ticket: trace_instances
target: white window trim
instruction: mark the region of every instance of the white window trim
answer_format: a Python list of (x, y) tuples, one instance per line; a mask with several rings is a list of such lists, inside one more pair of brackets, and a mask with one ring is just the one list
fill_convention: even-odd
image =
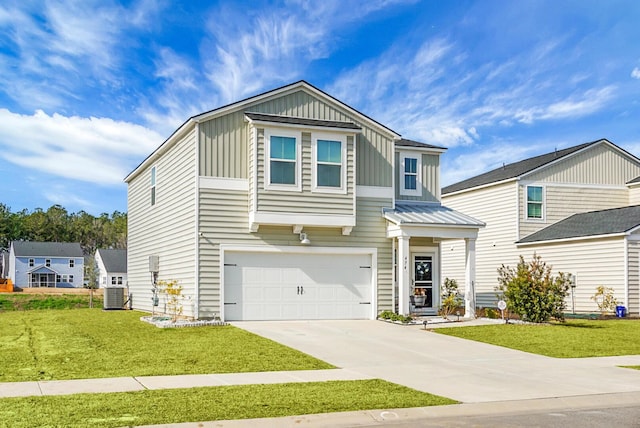
[[(302, 179), (301, 175), (302, 169), (302, 157), (301, 153), (302, 149), (302, 132), (279, 128), (264, 128), (264, 166), (265, 170), (264, 185), (264, 190), (295, 191), (302, 191)], [(296, 155), (295, 178), (295, 184), (291, 185), (285, 184), (271, 184), (270, 167), (270, 139), (272, 136), (291, 137), (296, 139)]]
[[(529, 184), (524, 187), (524, 220), (530, 222), (544, 222), (546, 217), (546, 187), (542, 185), (538, 184)], [(528, 197), (528, 187), (540, 187), (542, 190), (542, 201), (541, 218), (529, 217), (528, 214), (528, 206), (529, 202)]]
[[(400, 152), (400, 172), (399, 179), (400, 185), (399, 194), (405, 196), (415, 196), (420, 197), (423, 195), (422, 182), (422, 154), (413, 152)], [(413, 159), (417, 159), (416, 172), (416, 189), (405, 189), (405, 159), (408, 158)]]
[[(330, 133), (319, 133), (313, 133), (312, 144), (312, 192), (323, 193), (330, 193), (347, 194), (347, 139), (345, 135)], [(341, 145), (341, 187), (317, 186), (318, 177), (317, 168), (318, 167), (317, 154), (317, 144), (318, 140), (340, 141)]]
[(150, 205), (154, 207), (157, 203), (157, 169), (155, 165), (151, 167), (150, 174)]

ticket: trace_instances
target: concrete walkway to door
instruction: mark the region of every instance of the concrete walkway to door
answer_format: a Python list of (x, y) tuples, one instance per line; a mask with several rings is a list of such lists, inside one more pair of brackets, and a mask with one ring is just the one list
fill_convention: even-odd
[(294, 348), (352, 372), (383, 379), (419, 390), (455, 399), (464, 403), (475, 403), (512, 400), (520, 400), (640, 391), (640, 371), (616, 367), (622, 365), (640, 365), (640, 356), (569, 359), (556, 359), (438, 334), (425, 330), (420, 326), (404, 326), (381, 322), (382, 321), (303, 321), (235, 322), (236, 326)]

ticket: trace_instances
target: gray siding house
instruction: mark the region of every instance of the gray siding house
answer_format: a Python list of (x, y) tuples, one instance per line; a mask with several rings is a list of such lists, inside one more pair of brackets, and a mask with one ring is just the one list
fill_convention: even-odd
[[(177, 280), (183, 287), (185, 314), (197, 318), (219, 317), (225, 320), (334, 319), (374, 319), (380, 311), (435, 313), (439, 304), (440, 250), (443, 239), (464, 239), (467, 256), (459, 268), (470, 282), (474, 281), (475, 239), (482, 222), (440, 205), (439, 158), (443, 148), (404, 139), (395, 132), (304, 81), (297, 82), (190, 118), (124, 179), (128, 185), (128, 277), (133, 307), (152, 312), (152, 270), (157, 270), (157, 280)], [(470, 308), (475, 307), (471, 293), (466, 301)], [(164, 310), (162, 298), (157, 309)]]
[(41, 287), (82, 288), (84, 276), (84, 263), (83, 252), (79, 243), (40, 242), (22, 241), (14, 241), (10, 244), (9, 257), (9, 267), (8, 278), (12, 280), (14, 286), (22, 288)]
[[(640, 274), (638, 268), (640, 256), (640, 220), (638, 216), (640, 159), (605, 139), (601, 139), (516, 162), (443, 188), (443, 202), (449, 206), (486, 221), (486, 227), (480, 231), (477, 242), (478, 253), (476, 290), (479, 306), (496, 306), (497, 269), (503, 264), (515, 267), (521, 254), (528, 261), (535, 253), (552, 266), (554, 271), (574, 274), (575, 284), (568, 302), (568, 309), (578, 312), (596, 312), (598, 307), (591, 299), (599, 285), (614, 288), (616, 300), (628, 308), (629, 314), (640, 315)], [(457, 264), (464, 257), (461, 242), (449, 242), (443, 249), (443, 277), (464, 278)]]

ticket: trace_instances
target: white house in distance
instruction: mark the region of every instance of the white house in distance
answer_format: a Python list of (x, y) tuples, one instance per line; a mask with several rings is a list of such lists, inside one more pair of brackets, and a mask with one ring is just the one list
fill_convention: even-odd
[[(479, 305), (489, 307), (496, 306), (497, 269), (504, 264), (515, 268), (520, 254), (529, 262), (534, 253), (553, 268), (554, 273), (563, 272), (575, 276), (575, 286), (567, 302), (569, 311), (584, 312), (597, 312), (597, 306), (591, 299), (599, 285), (614, 288), (617, 301), (626, 306), (630, 314), (640, 315), (640, 205), (640, 159), (605, 139), (601, 139), (516, 162), (443, 188), (443, 203), (486, 221), (486, 227), (479, 232), (477, 243), (477, 297)], [(457, 264), (464, 258), (463, 243), (451, 241), (442, 246), (442, 276), (463, 280), (464, 274)]]
[[(199, 318), (220, 317), (225, 320), (324, 319), (373, 319), (383, 310), (429, 314), (437, 311), (440, 301), (440, 255), (442, 242), (450, 238), (464, 239), (467, 258), (460, 261), (459, 271), (465, 272), (465, 281), (474, 282), (475, 240), (482, 222), (440, 204), (440, 156), (444, 148), (404, 139), (394, 131), (304, 81), (297, 82), (190, 118), (124, 179), (128, 185), (128, 276), (133, 308), (152, 311), (152, 269), (160, 280), (178, 280), (188, 298), (184, 314)], [(473, 313), (473, 293), (468, 293), (467, 305)]]
[(127, 285), (127, 249), (98, 249), (95, 255), (96, 265), (98, 269), (98, 288), (111, 287), (123, 287)]
[(8, 276), (16, 287), (24, 288), (37, 287), (54, 287), (69, 288), (74, 287), (79, 288), (83, 287), (84, 269), (84, 261), (83, 252), (79, 243), (42, 242), (20, 241), (13, 241), (10, 246), (9, 255), (9, 269)]

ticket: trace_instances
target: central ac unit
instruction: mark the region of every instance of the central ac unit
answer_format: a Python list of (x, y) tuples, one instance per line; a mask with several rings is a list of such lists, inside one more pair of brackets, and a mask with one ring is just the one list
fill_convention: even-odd
[(108, 310), (119, 309), (123, 309), (124, 305), (124, 295), (125, 287), (109, 287), (104, 289), (104, 294), (103, 309)]

